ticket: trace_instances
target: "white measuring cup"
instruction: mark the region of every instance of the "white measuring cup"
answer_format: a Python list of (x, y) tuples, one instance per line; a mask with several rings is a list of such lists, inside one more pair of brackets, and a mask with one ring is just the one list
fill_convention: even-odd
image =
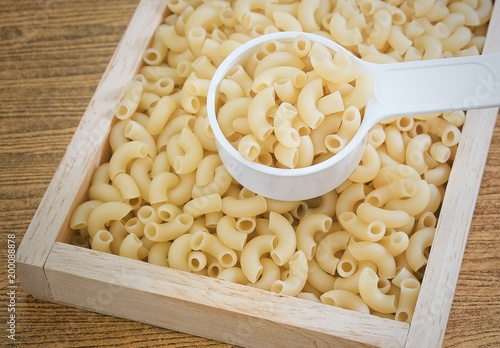
[[(476, 109), (500, 106), (500, 55), (487, 55), (384, 64), (371, 63), (361, 60), (330, 39), (319, 35), (300, 32), (279, 32), (260, 36), (245, 43), (229, 54), (217, 69), (210, 84), (207, 96), (207, 110), (209, 122), (215, 136), (218, 152), (223, 163), (230, 174), (242, 185), (253, 192), (273, 199), (290, 201), (309, 199), (326, 193), (342, 184), (354, 171), (360, 162), (366, 145), (368, 132), (374, 125), (389, 118), (447, 111)], [(318, 42), (334, 52), (344, 51), (358, 61), (363, 70), (371, 73), (374, 81), (373, 94), (366, 106), (362, 123), (351, 141), (334, 156), (322, 162), (308, 167), (292, 169), (277, 168), (246, 160), (225, 137), (217, 121), (216, 109), (217, 93), (221, 82), (233, 66), (243, 61), (263, 44), (274, 41), (295, 39), (300, 35), (306, 36), (311, 42)]]

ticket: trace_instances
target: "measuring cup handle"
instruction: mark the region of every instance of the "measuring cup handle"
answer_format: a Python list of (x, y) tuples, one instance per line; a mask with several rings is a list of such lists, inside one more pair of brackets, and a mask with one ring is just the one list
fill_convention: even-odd
[(380, 121), (389, 117), (449, 111), (476, 109), (500, 106), (500, 54), (487, 55), (407, 62), (392, 64), (374, 64), (375, 76), (374, 96), (368, 106), (372, 114)]

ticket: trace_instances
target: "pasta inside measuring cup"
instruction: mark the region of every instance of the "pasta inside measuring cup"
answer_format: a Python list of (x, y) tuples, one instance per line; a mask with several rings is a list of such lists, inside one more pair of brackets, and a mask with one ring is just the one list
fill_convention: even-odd
[(293, 169), (310, 166), (328, 159), (343, 149), (353, 137), (362, 122), (364, 108), (373, 92), (373, 79), (369, 72), (364, 71), (359, 63), (343, 51), (334, 52), (320, 43), (312, 41), (304, 35), (299, 35), (292, 40), (276, 40), (263, 43), (232, 67), (221, 82), (218, 96), (217, 117), (222, 133), (245, 159), (272, 167)]

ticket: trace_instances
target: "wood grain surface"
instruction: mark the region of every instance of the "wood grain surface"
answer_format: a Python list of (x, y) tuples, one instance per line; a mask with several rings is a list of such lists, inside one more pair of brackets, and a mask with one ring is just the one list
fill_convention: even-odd
[[(15, 1), (0, 0), (0, 254), (1, 258), (0, 267), (0, 346), (38, 347), (109, 347), (113, 346), (144, 347), (229, 347), (229, 345), (143, 324), (40, 301), (23, 292), (20, 288), (16, 288), (16, 342), (7, 338), (8, 305), (9, 301), (7, 285), (7, 234), (14, 234), (16, 245), (20, 242), (91, 97), (137, 5), (137, 0), (77, 1), (73, 0)], [(500, 122), (497, 123), (480, 192), (444, 341), (444, 347), (500, 347)]]

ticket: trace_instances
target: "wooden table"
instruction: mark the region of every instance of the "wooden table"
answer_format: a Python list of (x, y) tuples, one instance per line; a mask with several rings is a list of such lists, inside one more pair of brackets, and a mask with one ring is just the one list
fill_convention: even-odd
[[(19, 244), (90, 99), (137, 5), (138, 0), (85, 0), (10, 1), (0, 0), (0, 7), (0, 181), (1, 262), (0, 277), (2, 286), (0, 311), (1, 325), (0, 346), (10, 346), (14, 343), (7, 339), (8, 296), (7, 291), (7, 234), (15, 234), (15, 244)], [(444, 347), (500, 347), (500, 123), (498, 121), (487, 164), (456, 291), (444, 343)], [(16, 344), (20, 346), (43, 346), (60, 347), (103, 346), (151, 347), (156, 346), (191, 347), (198, 346), (227, 347), (227, 345), (197, 337), (147, 325), (36, 300), (18, 288), (16, 295)]]

